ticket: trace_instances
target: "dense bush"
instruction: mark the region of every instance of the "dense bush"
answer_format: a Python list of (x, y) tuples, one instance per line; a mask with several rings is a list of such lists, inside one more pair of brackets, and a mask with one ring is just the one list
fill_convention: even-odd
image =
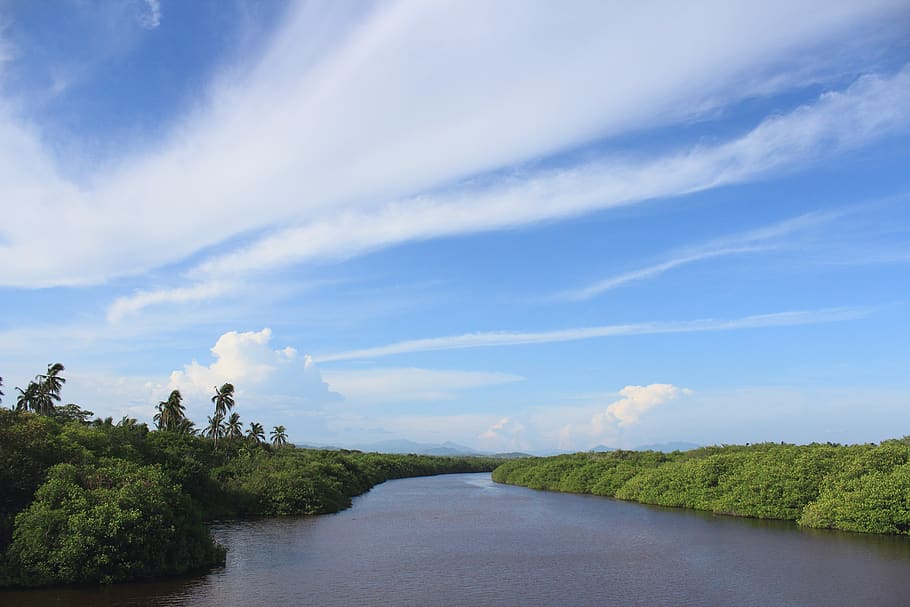
[(706, 447), (687, 452), (663, 453), (622, 451), (565, 455), (547, 458), (529, 458), (507, 462), (492, 472), (494, 481), (542, 489), (593, 494), (657, 505), (691, 508), (725, 514), (758, 518), (794, 520), (805, 526), (861, 532), (910, 534), (910, 441), (903, 439), (887, 441), (878, 446), (815, 444), (801, 446), (768, 443), (748, 446)]
[(251, 438), (222, 439), (215, 448), (212, 440), (171, 431), (153, 431), (129, 419), (115, 425), (110, 419), (91, 423), (0, 409), (0, 585), (37, 585), (71, 583), (101, 583), (176, 574), (222, 561), (224, 552), (210, 539), (204, 520), (250, 516), (331, 513), (350, 506), (352, 497), (387, 479), (444, 473), (490, 471), (500, 460), (296, 449), (290, 446), (274, 447)]
[(26, 585), (39, 585), (55, 583), (102, 583), (180, 573), (224, 561), (224, 550), (215, 544), (202, 522), (201, 515), (188, 496), (158, 466), (141, 466), (123, 460), (109, 459), (88, 465), (58, 464), (50, 469), (47, 480), (38, 490), (31, 505), (17, 516), (13, 542), (7, 558), (16, 575), (13, 581)]

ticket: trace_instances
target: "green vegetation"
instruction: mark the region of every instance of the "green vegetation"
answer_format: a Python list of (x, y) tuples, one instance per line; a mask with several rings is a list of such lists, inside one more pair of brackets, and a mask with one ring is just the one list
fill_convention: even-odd
[(720, 514), (758, 518), (792, 520), (809, 527), (884, 534), (910, 534), (910, 438), (866, 445), (811, 444), (802, 446), (768, 443), (754, 445), (711, 447), (672, 453), (621, 451), (601, 453), (585, 453), (508, 461), (492, 472), (494, 481), (545, 490), (593, 494), (649, 504), (705, 510)]
[(56, 364), (21, 391), (15, 410), (0, 409), (0, 586), (27, 586), (106, 583), (184, 573), (224, 562), (224, 550), (214, 542), (204, 521), (240, 517), (332, 513), (350, 506), (351, 498), (388, 479), (445, 473), (489, 471), (502, 460), (297, 449), (287, 443), (286, 428), (277, 425), (271, 433), (272, 444), (267, 443), (262, 425), (253, 421), (244, 436), (238, 412), (225, 417), (234, 406), (233, 385), (216, 388), (214, 422), (202, 437), (188, 418), (178, 390), (158, 405), (154, 430), (130, 418), (87, 421), (93, 414), (74, 404), (54, 406), (60, 399), (63, 365)]

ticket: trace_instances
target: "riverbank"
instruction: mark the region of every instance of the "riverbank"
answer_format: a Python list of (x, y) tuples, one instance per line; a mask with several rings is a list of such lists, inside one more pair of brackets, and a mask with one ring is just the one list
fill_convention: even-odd
[(489, 471), (502, 460), (465, 457), (442, 457), (296, 449), (291, 446), (275, 447), (252, 438), (225, 439), (217, 442), (187, 433), (152, 431), (130, 419), (114, 425), (111, 420), (86, 423), (0, 409), (0, 577), (0, 587), (28, 587), (63, 584), (96, 584), (176, 575), (224, 563), (225, 551), (214, 542), (206, 524), (210, 521), (253, 517), (332, 513), (351, 506), (351, 498), (386, 480), (447, 473)]
[(635, 503), (555, 492), (542, 492), (491, 482), (489, 474), (457, 474), (396, 480), (380, 484), (337, 515), (314, 517), (276, 517), (211, 524), (214, 538), (229, 550), (226, 565), (200, 574), (142, 582), (75, 588), (0, 590), (0, 605), (23, 607), (133, 607), (139, 605), (217, 607), (236, 605), (314, 605), (323, 607), (426, 605), (451, 607), (490, 605), (526, 607), (628, 605), (703, 607), (789, 605), (804, 607), (906, 607), (910, 589), (910, 537), (801, 530), (791, 523), (714, 516), (691, 510), (647, 507)]
[(508, 461), (493, 471), (493, 481), (544, 490), (597, 495), (648, 504), (694, 509), (735, 516), (797, 521), (801, 526), (868, 533), (907, 535), (910, 530), (910, 441), (906, 438), (865, 445), (814, 444), (801, 446), (771, 443), (744, 446), (728, 445), (673, 453), (621, 451), (598, 453), (593, 452)]

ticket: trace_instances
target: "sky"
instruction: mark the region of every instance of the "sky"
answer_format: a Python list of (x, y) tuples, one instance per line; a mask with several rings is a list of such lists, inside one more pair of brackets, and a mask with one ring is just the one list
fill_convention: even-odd
[(906, 0), (806, 0), (654, 2), (291, 2), (139, 0), (0, 0), (0, 364), (5, 406), (14, 405), (16, 391), (54, 361), (66, 365), (63, 398), (101, 415), (150, 422), (158, 402), (178, 388), (196, 425), (205, 426), (214, 385), (233, 382), (240, 419), (285, 427), (296, 444), (355, 446), (396, 439), (457, 443), (485, 451), (586, 450), (598, 445), (626, 448), (655, 443), (872, 442), (910, 434), (910, 3)]

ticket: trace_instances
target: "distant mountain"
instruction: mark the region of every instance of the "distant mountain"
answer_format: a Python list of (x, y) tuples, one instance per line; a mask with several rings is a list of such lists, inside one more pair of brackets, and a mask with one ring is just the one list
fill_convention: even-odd
[(513, 459), (532, 456), (523, 452), (510, 452), (496, 453), (482, 452), (460, 444), (449, 441), (439, 444), (421, 443), (403, 439), (401, 440), (389, 440), (363, 444), (347, 445), (343, 447), (332, 445), (309, 445), (301, 444), (296, 446), (304, 449), (327, 450), (354, 450), (366, 452), (405, 454), (411, 453), (424, 455), (451, 456), (473, 455), (504, 459)]
[(669, 442), (665, 443), (661, 443), (639, 446), (634, 449), (637, 451), (645, 451), (649, 450), (654, 451), (668, 452), (677, 451), (687, 451), (701, 447), (701, 445), (687, 442)]
[[(544, 457), (576, 453), (580, 451), (555, 449), (526, 452), (492, 453), (479, 451), (467, 446), (448, 441), (439, 444), (418, 442), (402, 439), (394, 439), (370, 443), (349, 445), (343, 447), (337, 446), (325, 446), (297, 445), (302, 448), (334, 450), (346, 449), (380, 453), (434, 455), (439, 456), (456, 456), (467, 455), (488, 456), (506, 459), (535, 456)], [(666, 452), (691, 450), (700, 447), (700, 445), (686, 442), (669, 442), (638, 446), (633, 450), (640, 451), (650, 450)], [(597, 445), (588, 452), (612, 452), (618, 449), (604, 445)]]
[(365, 444), (355, 445), (348, 448), (369, 452), (405, 454), (411, 453), (426, 455), (448, 456), (455, 455), (480, 455), (481, 453), (469, 447), (448, 441), (440, 444), (420, 443), (408, 440), (388, 440)]
[(542, 457), (547, 457), (551, 456), (569, 454), (579, 452), (574, 450), (549, 449), (551, 450), (544, 450), (532, 451), (531, 455)]

